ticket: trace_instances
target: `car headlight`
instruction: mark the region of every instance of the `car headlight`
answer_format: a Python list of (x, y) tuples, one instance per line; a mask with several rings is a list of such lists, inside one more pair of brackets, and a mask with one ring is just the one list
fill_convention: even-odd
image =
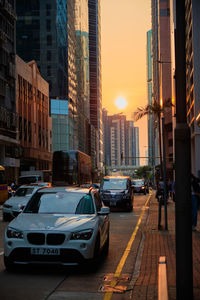
[(10, 238), (14, 238), (23, 239), (23, 232), (20, 231), (16, 229), (10, 228), (8, 226), (7, 233), (7, 237)]
[(141, 188), (144, 189), (143, 185)]
[(71, 238), (69, 239), (74, 240), (89, 240), (91, 238), (93, 231), (93, 229), (86, 229), (88, 230), (77, 231), (79, 232), (74, 232), (71, 234)]

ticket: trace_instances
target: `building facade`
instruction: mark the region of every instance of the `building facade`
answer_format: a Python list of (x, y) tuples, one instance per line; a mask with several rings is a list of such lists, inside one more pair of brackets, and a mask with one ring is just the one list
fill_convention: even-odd
[(0, 165), (5, 166), (7, 182), (11, 181), (15, 181), (18, 176), (20, 161), (19, 162), (20, 153), (20, 149), (19, 144), (17, 138), (17, 123), (16, 106), (15, 71), (16, 65), (15, 61), (16, 47), (15, 37), (16, 33), (16, 24), (15, 1), (10, 1), (6, 0), (4, 1), (0, 1)]
[(199, 24), (200, 16), (200, 2), (197, 0), (186, 0), (185, 18), (186, 20), (186, 99), (187, 121), (191, 131), (191, 159), (192, 171), (196, 176), (200, 177), (200, 155), (199, 157), (200, 149), (200, 129), (198, 124), (200, 116), (200, 88), (199, 84), (200, 70), (200, 59), (199, 61), (200, 41)]
[(100, 4), (100, 0), (88, 0), (89, 26), (89, 59), (90, 81), (90, 119), (91, 125), (93, 125), (96, 130), (97, 136), (98, 146), (96, 150), (96, 160), (97, 167), (101, 170), (103, 170), (103, 146), (102, 111), (102, 91), (101, 68), (101, 17)]
[(59, 1), (53, 0), (28, 0), (16, 0), (17, 22), (17, 53), (23, 60), (27, 62), (34, 59), (42, 76), (49, 84), (49, 89), (50, 99), (56, 99), (68, 101), (68, 113), (73, 129), (73, 133), (68, 137), (69, 141), (69, 149), (77, 148), (77, 128), (76, 124), (77, 120), (77, 103), (75, 53), (76, 49), (76, 43), (74, 21), (75, 4), (73, 0), (63, 0)]
[(42, 78), (34, 60), (26, 64), (19, 56), (16, 56), (16, 109), (19, 120), (18, 126), (19, 136), (19, 142), (22, 149), (22, 155), (20, 161), (20, 171), (35, 170), (52, 170), (52, 142), (51, 138), (52, 134), (52, 128), (51, 117), (49, 117), (49, 84)]
[[(147, 31), (147, 82), (148, 100), (148, 104), (151, 105), (153, 104), (153, 90), (152, 86), (153, 82), (153, 61), (152, 42), (152, 30)], [(148, 114), (147, 123), (148, 121), (148, 165), (155, 167), (155, 149), (154, 145), (155, 135), (154, 121), (154, 117), (152, 114)]]
[[(165, 144), (165, 151), (166, 155), (165, 157), (167, 173), (167, 178), (173, 178), (173, 129), (172, 125), (173, 121), (172, 114), (172, 106), (164, 107), (165, 103), (172, 100), (171, 75), (171, 42), (170, 19), (170, 2), (166, 0), (152, 0), (152, 35), (153, 69), (153, 101), (156, 101), (163, 109), (163, 118), (159, 120), (164, 122), (164, 131), (161, 131), (161, 140), (159, 140), (159, 125), (155, 133), (155, 153), (155, 157), (160, 156), (160, 150), (158, 153), (158, 147), (156, 144), (159, 145), (160, 143)], [(161, 155), (163, 160), (163, 148)], [(158, 120), (154, 120), (158, 123)], [(165, 139), (163, 143), (163, 138)]]
[(90, 143), (90, 129), (90, 102), (89, 67), (89, 35), (88, 12), (88, 0), (75, 0), (75, 21), (76, 43), (76, 63), (77, 85), (77, 105), (78, 125), (78, 149), (90, 155), (91, 154)]
[(133, 166), (138, 167), (140, 159), (139, 158), (140, 154), (139, 153), (139, 128), (134, 126), (134, 122), (126, 120), (126, 116), (122, 114), (108, 115), (106, 110), (103, 108), (103, 132), (104, 142), (103, 147), (104, 145), (104, 165), (110, 167)]

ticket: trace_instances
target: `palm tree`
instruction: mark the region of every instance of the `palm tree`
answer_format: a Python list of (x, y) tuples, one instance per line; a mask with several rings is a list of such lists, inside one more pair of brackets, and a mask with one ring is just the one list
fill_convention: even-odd
[(132, 116), (134, 121), (138, 121), (139, 120), (143, 117), (147, 115), (153, 115), (157, 120), (158, 124), (159, 142), (159, 147), (160, 157), (161, 173), (163, 178), (162, 160), (162, 156), (161, 135), (161, 121), (160, 123), (161, 117), (161, 113), (164, 113), (165, 109), (170, 107), (174, 106), (172, 103), (170, 98), (169, 98), (165, 101), (164, 101), (163, 105), (155, 101), (154, 102), (153, 104), (149, 104), (144, 107), (138, 107), (136, 111), (135, 112), (134, 111)]

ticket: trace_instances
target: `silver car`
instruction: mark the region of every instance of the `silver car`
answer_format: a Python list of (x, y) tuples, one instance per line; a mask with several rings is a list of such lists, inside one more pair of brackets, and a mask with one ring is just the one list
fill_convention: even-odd
[(5, 230), (4, 249), (4, 262), (7, 270), (15, 264), (49, 264), (70, 265), (76, 265), (86, 261), (98, 262), (99, 255), (104, 249), (104, 253), (108, 253), (109, 241), (109, 215), (110, 209), (104, 206), (99, 195), (97, 190), (93, 188), (88, 189), (78, 188), (54, 187), (39, 190), (35, 193), (26, 206), (21, 214), (11, 222)]
[(9, 221), (16, 217), (23, 209), (33, 194), (39, 189), (41, 189), (41, 186), (27, 185), (21, 185), (16, 191), (13, 196), (8, 199), (3, 205), (3, 210), (2, 208), (3, 214), (3, 221)]

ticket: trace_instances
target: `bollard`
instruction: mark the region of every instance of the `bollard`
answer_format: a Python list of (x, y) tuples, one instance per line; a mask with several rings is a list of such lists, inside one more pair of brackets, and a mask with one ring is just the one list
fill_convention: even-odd
[(164, 256), (160, 256), (158, 266), (158, 300), (168, 300), (168, 294), (167, 277), (166, 261), (166, 257)]

